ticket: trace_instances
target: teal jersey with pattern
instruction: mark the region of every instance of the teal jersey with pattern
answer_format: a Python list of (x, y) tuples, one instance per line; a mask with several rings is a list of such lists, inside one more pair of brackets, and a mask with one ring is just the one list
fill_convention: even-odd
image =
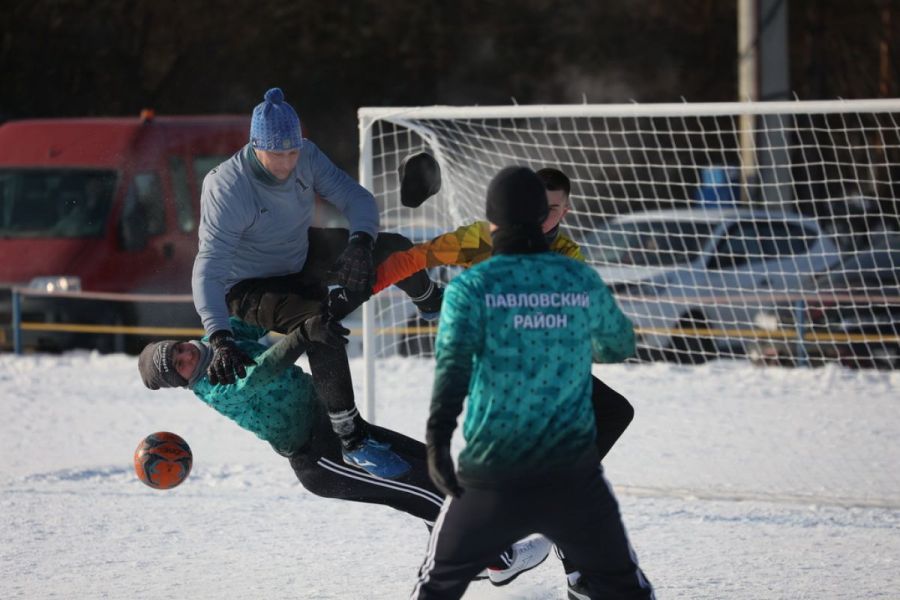
[(246, 367), (247, 375), (230, 385), (212, 385), (205, 375), (194, 384), (192, 391), (204, 402), (222, 414), (269, 443), (281, 454), (288, 455), (303, 447), (308, 441), (319, 414), (319, 405), (311, 377), (295, 364), (286, 368), (277, 367), (270, 358), (270, 348), (256, 341), (267, 333), (264, 329), (252, 326), (231, 317), (230, 322), (237, 345), (254, 360), (255, 364)]
[(454, 417), (459, 414), (466, 391), (469, 399), (463, 429), (466, 444), (458, 460), (461, 480), (497, 482), (570, 464), (590, 451), (596, 434), (591, 400), (591, 362), (619, 362), (634, 354), (634, 329), (597, 273), (584, 263), (550, 252), (541, 254), (497, 255), (457, 276), (446, 288), (436, 341), (436, 375), (431, 416), (448, 409), (440, 403), (460, 403), (449, 408)]

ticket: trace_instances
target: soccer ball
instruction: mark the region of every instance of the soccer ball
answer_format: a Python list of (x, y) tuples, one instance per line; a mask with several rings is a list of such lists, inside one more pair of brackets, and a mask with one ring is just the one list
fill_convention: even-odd
[(145, 437), (138, 445), (134, 454), (134, 469), (139, 479), (148, 486), (158, 489), (171, 489), (182, 483), (189, 475), (192, 465), (192, 453), (187, 443), (178, 435), (168, 432), (156, 432)]

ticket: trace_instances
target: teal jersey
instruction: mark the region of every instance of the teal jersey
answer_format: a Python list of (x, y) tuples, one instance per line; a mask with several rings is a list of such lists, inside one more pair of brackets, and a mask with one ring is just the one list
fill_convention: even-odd
[(254, 360), (255, 364), (246, 367), (247, 375), (230, 385), (212, 385), (205, 374), (194, 384), (192, 391), (204, 402), (222, 414), (269, 443), (281, 454), (288, 455), (303, 447), (309, 440), (312, 428), (319, 415), (319, 403), (313, 387), (312, 378), (296, 365), (285, 366), (280, 362), (276, 346), (268, 347), (258, 343), (258, 339), (266, 334), (266, 330), (251, 326), (231, 317), (230, 325), (234, 333), (236, 344)]
[(588, 265), (555, 253), (497, 255), (457, 276), (446, 288), (436, 342), (436, 371), (429, 429), (441, 430), (451, 416), (454, 426), (466, 393), (469, 399), (463, 429), (466, 445), (459, 458), (459, 478), (471, 482), (493, 483), (567, 466), (592, 451), (595, 431), (591, 392), (591, 362), (619, 362), (634, 354), (634, 329), (597, 273)]

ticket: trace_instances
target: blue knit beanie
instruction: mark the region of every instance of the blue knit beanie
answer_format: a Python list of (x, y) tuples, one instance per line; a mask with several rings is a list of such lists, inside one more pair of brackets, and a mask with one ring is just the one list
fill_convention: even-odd
[(275, 87), (268, 90), (264, 96), (264, 101), (255, 107), (252, 114), (250, 137), (251, 147), (265, 151), (284, 151), (299, 148), (302, 144), (300, 122), (297, 114), (290, 104), (284, 102), (284, 92), (279, 88)]

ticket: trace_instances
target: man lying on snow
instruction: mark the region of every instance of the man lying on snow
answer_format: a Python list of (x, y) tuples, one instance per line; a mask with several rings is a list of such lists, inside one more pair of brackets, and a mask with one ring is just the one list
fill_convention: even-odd
[[(386, 505), (423, 519), (430, 530), (445, 499), (429, 479), (425, 444), (391, 430), (370, 425), (375, 438), (390, 447), (406, 464), (403, 473), (391, 479), (380, 478), (344, 462), (340, 441), (314, 388), (312, 377), (294, 364), (312, 340), (332, 344), (345, 344), (349, 331), (324, 315), (313, 317), (269, 348), (257, 341), (268, 332), (234, 318), (230, 320), (236, 343), (254, 362), (246, 368), (246, 376), (231, 384), (211, 384), (206, 371), (213, 354), (206, 339), (185, 341), (167, 340), (148, 344), (139, 356), (138, 367), (144, 384), (150, 389), (186, 387), (209, 406), (269, 443), (280, 454), (287, 457), (298, 479), (308, 491), (323, 497)], [(538, 537), (512, 544), (484, 574), (496, 585), (507, 583), (520, 574), (539, 565), (549, 554), (552, 545), (546, 538)]]

